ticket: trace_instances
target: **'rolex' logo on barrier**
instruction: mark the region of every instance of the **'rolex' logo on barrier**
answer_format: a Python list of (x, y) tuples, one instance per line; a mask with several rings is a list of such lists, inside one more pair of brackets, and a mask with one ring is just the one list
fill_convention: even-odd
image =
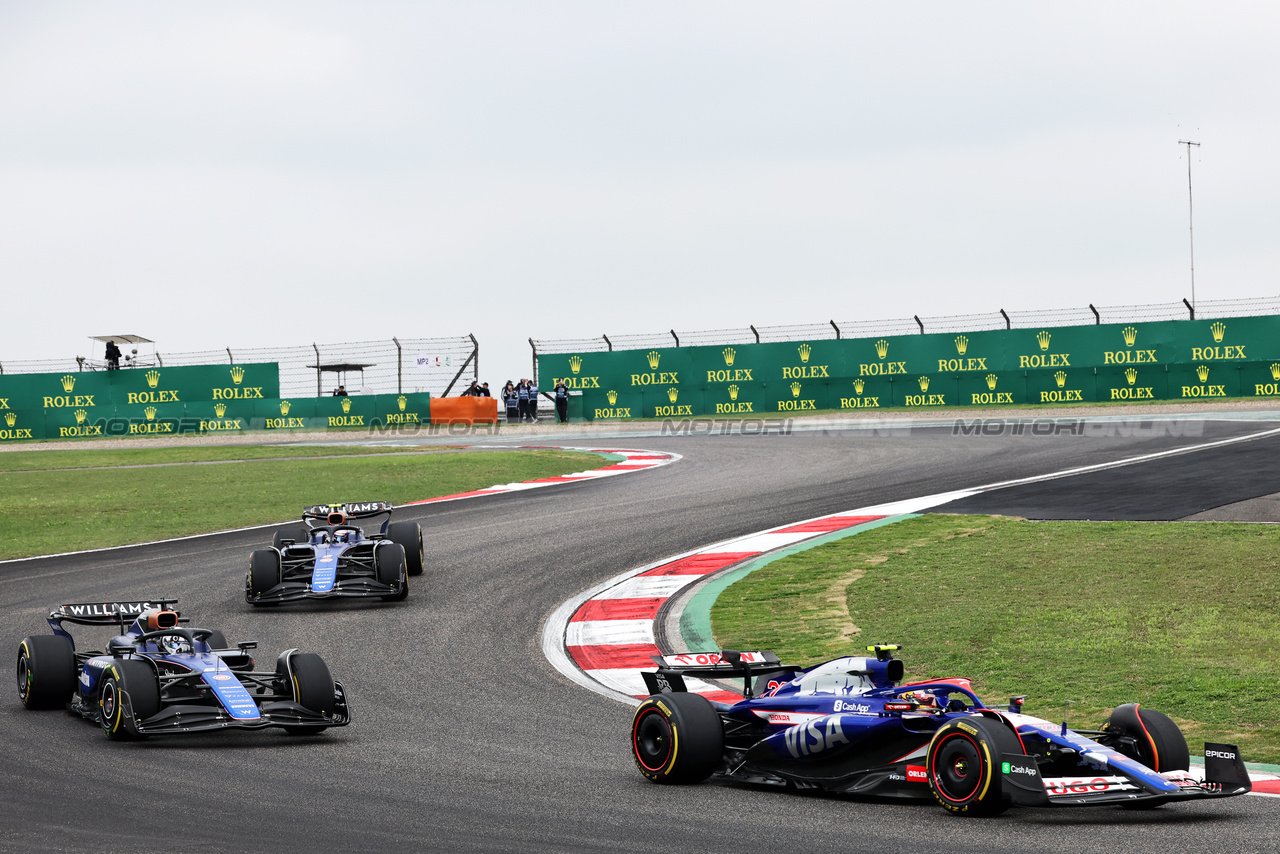
[(349, 413), (351, 408), (351, 403), (350, 398), (341, 398), (341, 407), (344, 413)]
[(1137, 370), (1131, 367), (1125, 370), (1124, 374), (1129, 385), (1133, 385), (1136, 383), (1137, 375)]
[(1135, 345), (1138, 332), (1138, 330), (1132, 326), (1128, 326), (1121, 330), (1121, 333), (1126, 346), (1131, 347)]
[(966, 336), (962, 335), (955, 338), (955, 345), (958, 354), (962, 356), (966, 354), (969, 342)]
[(811, 347), (807, 344), (802, 344), (798, 349), (799, 356), (802, 363), (808, 363), (811, 353)]
[(227, 410), (226, 404), (219, 403), (214, 405), (214, 410), (216, 417), (220, 419), (223, 418)]
[(669, 388), (667, 391), (667, 395), (670, 403), (674, 404), (677, 400), (679, 391), (675, 388)]
[(8, 427), (13, 427), (16, 423), (16, 414), (12, 412), (7, 412), (5, 415), (5, 421)]
[(646, 358), (651, 370), (658, 370), (661, 355), (658, 351), (651, 351), (647, 354)]
[(580, 372), (583, 362), (582, 357), (575, 355), (569, 358), (569, 365), (572, 373), (576, 375)]
[(239, 366), (234, 366), (229, 369), (231, 378), (234, 385), (240, 385), (242, 382), (245, 375), (245, 372), (243, 368)]
[(1201, 365), (1196, 368), (1196, 374), (1201, 382), (1203, 383), (1207, 381), (1209, 374), (1209, 366)]
[(616, 405), (618, 397), (618, 393), (614, 390), (610, 390), (606, 393), (606, 397), (610, 406)]
[(1039, 347), (1042, 351), (1046, 351), (1050, 348), (1051, 333), (1043, 330), (1037, 334), (1037, 340)]
[(799, 398), (802, 386), (799, 382), (793, 382), (790, 386), (793, 396)]
[(1225, 332), (1225, 325), (1221, 322), (1216, 322), (1211, 325), (1210, 330), (1215, 343), (1221, 343), (1223, 340)]
[(61, 377), (60, 382), (64, 392), (69, 393), (73, 391), (76, 381), (75, 376), (68, 374)]
[(87, 411), (83, 409), (79, 409), (75, 411), (74, 415), (77, 425), (82, 425), (85, 421), (87, 417)]
[(723, 349), (722, 353), (726, 367), (730, 367), (733, 366), (736, 356), (736, 350), (731, 347)]
[(736, 401), (739, 393), (739, 386), (733, 384), (728, 387), (728, 390), (731, 401)]
[(403, 412), (406, 410), (407, 402), (407, 398), (403, 395), (399, 395), (396, 400), (399, 411)]
[(288, 400), (282, 400), (279, 405), (279, 408), (282, 416), (287, 416), (290, 410), (291, 406), (291, 402)]
[(156, 407), (152, 406), (147, 406), (144, 411), (147, 421), (153, 421), (157, 412)]
[(1064, 371), (1058, 371), (1053, 375), (1057, 387), (1061, 389), (1065, 386), (1067, 377)]
[(160, 378), (160, 372), (154, 369), (148, 371), (145, 376), (149, 388), (153, 389), (157, 388)]
[(1273, 380), (1280, 381), (1280, 363), (1274, 363), (1270, 366), (1270, 370)]
[(853, 386), (856, 394), (861, 395), (865, 387), (865, 382), (861, 378), (853, 380)]
[(996, 388), (998, 379), (997, 375), (989, 374), (985, 378), (989, 391), (994, 391)]
[(921, 392), (927, 392), (930, 384), (930, 378), (927, 376), (922, 376), (918, 378), (918, 382)]
[(886, 359), (889, 348), (889, 342), (884, 339), (876, 340), (875, 347), (876, 353), (880, 359)]

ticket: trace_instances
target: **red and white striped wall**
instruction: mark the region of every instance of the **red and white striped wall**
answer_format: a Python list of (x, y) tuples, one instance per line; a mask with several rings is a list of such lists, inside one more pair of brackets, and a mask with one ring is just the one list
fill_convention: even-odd
[(516, 483), (509, 483), (471, 491), (406, 503), (406, 505), (417, 505), (443, 502), (488, 495), (494, 495), (527, 490), (559, 484), (591, 480), (653, 468), (668, 464), (681, 458), (680, 454), (638, 450), (562, 447), (557, 445), (555, 449), (622, 455), (624, 459), (607, 466), (592, 470)]

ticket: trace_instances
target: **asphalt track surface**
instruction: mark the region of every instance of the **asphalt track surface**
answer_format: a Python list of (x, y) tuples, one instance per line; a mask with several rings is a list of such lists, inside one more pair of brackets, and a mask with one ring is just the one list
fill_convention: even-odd
[[(638, 852), (845, 851), (1251, 852), (1280, 850), (1280, 799), (1245, 797), (1136, 812), (1117, 809), (1018, 809), (992, 820), (959, 820), (929, 802), (872, 801), (712, 783), (685, 787), (652, 786), (634, 770), (627, 745), (631, 708), (576, 686), (556, 673), (539, 652), (540, 624), (562, 600), (621, 571), (729, 537), (850, 508), (1116, 460), (1256, 432), (1274, 424), (1208, 422), (1198, 437), (1157, 430), (1130, 436), (953, 436), (950, 428), (748, 436), (653, 437), (626, 445), (682, 453), (678, 463), (618, 478), (415, 508), (402, 516), (423, 522), (430, 566), (405, 603), (250, 609), (241, 598), (248, 553), (266, 540), (259, 530), (121, 550), (0, 565), (3, 647), (14, 653), (22, 636), (47, 631), (43, 619), (53, 603), (176, 596), (194, 624), (223, 629), (231, 641), (257, 640), (262, 662), (290, 647), (321, 653), (352, 698), (353, 724), (312, 739), (269, 733), (227, 733), (120, 744), (108, 742), (97, 728), (61, 712), (27, 712), (12, 688), (0, 692), (0, 845), (3, 850), (181, 851), (634, 851)], [(1130, 506), (1147, 507), (1166, 498), (1121, 477), (1115, 488), (1128, 492)], [(1184, 470), (1194, 455), (1178, 455), (1124, 471)], [(1231, 462), (1245, 466), (1275, 452), (1274, 444), (1254, 443)], [(1256, 497), (1259, 483), (1232, 492), (1226, 477), (1217, 494), (1224, 504)], [(1052, 483), (1064, 501), (1073, 500), (1073, 478)]]

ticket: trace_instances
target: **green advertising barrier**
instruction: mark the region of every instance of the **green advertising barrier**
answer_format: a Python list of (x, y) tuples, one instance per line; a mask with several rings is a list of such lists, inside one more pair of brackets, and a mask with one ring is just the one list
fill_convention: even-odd
[(326, 420), (317, 417), (317, 402), (324, 398), (302, 398), (268, 399), (254, 402), (250, 428), (256, 430), (307, 429), (316, 429), (327, 426)]
[(959, 406), (998, 406), (1152, 400), (1196, 400), (1243, 396), (1280, 397), (1280, 316), (889, 336), (870, 338), (539, 355), (539, 374), (544, 378), (565, 377), (567, 384), (583, 393), (584, 417), (589, 420), (715, 415), (764, 417), (819, 409), (858, 410), (900, 407), (919, 409)]
[(38, 440), (46, 438), (44, 413), (43, 409), (5, 409), (0, 415), (0, 442)]
[(373, 396), (375, 404), (375, 419), (380, 425), (388, 427), (409, 427), (429, 424), (431, 395), (427, 393), (409, 393), (400, 395), (384, 394)]
[(123, 369), (111, 371), (0, 375), (0, 399), (4, 404), (0, 409), (59, 409), (92, 411), (114, 406), (138, 406), (174, 404), (201, 401), (233, 401), (275, 398), (279, 396), (278, 363), (256, 363), (241, 365), (214, 365)]

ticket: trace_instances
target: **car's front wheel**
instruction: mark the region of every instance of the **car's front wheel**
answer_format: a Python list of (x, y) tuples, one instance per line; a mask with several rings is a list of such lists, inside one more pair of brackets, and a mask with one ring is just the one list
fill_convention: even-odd
[(996, 815), (1009, 806), (1003, 795), (1001, 771), (1002, 753), (1022, 754), (1023, 750), (1016, 735), (1002, 723), (981, 717), (973, 716), (950, 720), (937, 730), (928, 748), (926, 769), (929, 786), (936, 800), (949, 811), (956, 814), (979, 816)]
[(394, 587), (398, 585), (398, 592), (380, 597), (387, 601), (397, 601), (405, 599), (408, 593), (405, 550), (399, 544), (383, 544), (375, 550), (375, 565), (378, 581), (383, 584)]
[[(279, 585), (281, 581), (281, 563), (279, 553), (273, 549), (254, 550), (251, 556), (250, 568), (247, 583), (248, 591), (251, 597), (262, 595)], [(250, 598), (251, 605), (277, 604), (279, 603), (263, 603), (255, 602)]]
[[(282, 660), (277, 662), (277, 678), (284, 684), (286, 693), (291, 693), (294, 702), (312, 712), (331, 716), (336, 708), (336, 688), (327, 665), (319, 655), (312, 653), (293, 653), (286, 662)], [(284, 727), (287, 734), (294, 735), (310, 735), (322, 732), (325, 727), (321, 726)]]
[(1189, 769), (1189, 749), (1182, 731), (1169, 717), (1159, 712), (1141, 707), (1137, 704), (1126, 704), (1115, 708), (1102, 730), (1116, 736), (1113, 746), (1119, 752), (1158, 772)]
[(632, 729), (633, 758), (642, 775), (655, 783), (693, 783), (703, 781), (716, 770), (722, 757), (724, 740), (723, 724), (708, 700), (697, 694), (676, 692), (653, 695), (641, 703), (633, 718)]
[(159, 683), (154, 671), (148, 663), (138, 660), (116, 660), (105, 670), (98, 701), (100, 723), (107, 737), (113, 740), (128, 740), (136, 737), (127, 727), (123, 697), (127, 693), (134, 721), (142, 721), (156, 714), (160, 709)]

